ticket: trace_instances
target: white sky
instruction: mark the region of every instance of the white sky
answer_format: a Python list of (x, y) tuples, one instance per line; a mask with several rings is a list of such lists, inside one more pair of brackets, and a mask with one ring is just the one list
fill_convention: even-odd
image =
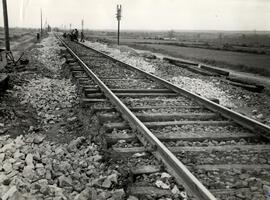
[[(80, 27), (82, 18), (84, 18), (86, 28), (95, 29), (115, 29), (117, 24), (115, 16), (117, 4), (122, 4), (123, 10), (123, 17), (121, 23), (122, 29), (145, 29), (152, 30), (175, 29), (210, 30), (270, 30), (270, 0), (24, 0), (25, 2), (30, 1), (26, 7), (24, 20), (20, 20), (20, 9), (23, 0), (7, 0), (9, 12), (9, 23), (11, 27), (17, 26), (22, 27), (40, 27), (40, 8), (43, 8), (44, 20), (44, 24), (47, 18), (49, 24), (60, 27), (63, 23), (68, 28), (71, 22), (73, 28)], [(0, 4), (0, 26), (3, 26), (2, 2)]]

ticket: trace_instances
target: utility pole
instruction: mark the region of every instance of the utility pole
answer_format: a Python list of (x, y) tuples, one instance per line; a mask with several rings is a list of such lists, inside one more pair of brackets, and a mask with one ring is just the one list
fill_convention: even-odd
[(222, 44), (222, 40), (223, 36), (222, 33), (219, 33), (219, 37), (218, 35), (219, 38), (219, 42), (221, 46)]
[(118, 31), (117, 42), (119, 46), (120, 43), (120, 25), (121, 15), (122, 9), (121, 5), (117, 5), (117, 10), (116, 17), (118, 21)]
[(82, 18), (81, 25), (81, 29), (83, 33), (84, 24), (84, 20)]
[(71, 31), (72, 24), (70, 22), (70, 33)]
[(7, 6), (6, 0), (2, 0), (3, 8), (4, 25), (5, 33), (5, 45), (6, 51), (8, 51), (9, 53), (10, 49), (9, 33), (8, 15)]
[(40, 9), (41, 19), (41, 28), (40, 30), (41, 34), (41, 38), (43, 33), (42, 23), (43, 25), (42, 18), (42, 9)]

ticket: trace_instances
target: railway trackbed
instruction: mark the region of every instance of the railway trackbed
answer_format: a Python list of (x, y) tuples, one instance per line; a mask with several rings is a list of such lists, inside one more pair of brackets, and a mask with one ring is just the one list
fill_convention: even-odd
[[(114, 59), (102, 53), (78, 43), (63, 40), (58, 37), (71, 55), (68, 59), (71, 72), (81, 89), (83, 95), (81, 101), (83, 105), (89, 105), (89, 109), (97, 116), (101, 124), (100, 133), (103, 139), (107, 154), (110, 158), (125, 164), (129, 171), (129, 181), (126, 187), (126, 192), (141, 199), (154, 199), (160, 197), (168, 197), (172, 199), (184, 199), (183, 194), (176, 190), (170, 190), (176, 182), (179, 186), (183, 185), (189, 197), (202, 200), (207, 199), (265, 199), (270, 187), (270, 147), (269, 143), (270, 133), (270, 127), (234, 112), (211, 101), (182, 89), (160, 78)], [(164, 182), (153, 182), (155, 176), (160, 176)]]

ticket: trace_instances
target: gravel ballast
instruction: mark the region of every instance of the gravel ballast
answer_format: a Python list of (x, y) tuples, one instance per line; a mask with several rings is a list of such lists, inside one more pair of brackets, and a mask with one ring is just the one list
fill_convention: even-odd
[[(125, 194), (123, 189), (108, 190), (112, 185), (117, 183), (118, 172), (106, 169), (105, 165), (101, 161), (102, 157), (99, 153), (98, 146), (92, 143), (84, 137), (79, 137), (68, 144), (59, 144), (45, 140), (43, 135), (30, 135), (26, 136), (21, 136), (14, 139), (6, 137), (1, 137), (0, 144), (1, 147), (0, 152), (1, 165), (0, 166), (0, 194), (3, 199), (33, 199), (37, 198), (50, 199), (103, 199), (104, 195), (113, 199), (121, 199)], [(99, 185), (100, 189), (95, 188)]]
[(234, 110), (250, 117), (268, 125), (270, 125), (270, 112), (269, 95), (267, 92), (259, 93), (250, 92), (242, 88), (231, 85), (219, 78), (205, 76), (193, 73), (183, 68), (178, 67), (159, 59), (149, 59), (149, 56), (145, 56), (145, 54), (138, 50), (125, 46), (108, 45), (106, 44), (96, 42), (86, 41), (86, 45), (103, 52), (117, 59), (163, 78), (189, 91), (199, 94), (204, 97), (209, 98), (215, 98), (219, 99), (221, 105), (234, 109)]

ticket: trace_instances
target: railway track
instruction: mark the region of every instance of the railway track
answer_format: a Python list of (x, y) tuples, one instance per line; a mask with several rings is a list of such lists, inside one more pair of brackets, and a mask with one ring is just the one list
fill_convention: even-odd
[[(80, 87), (83, 94), (81, 101), (83, 105), (90, 105), (91, 112), (95, 112), (102, 126), (100, 130), (110, 157), (121, 163), (125, 163), (132, 176), (127, 188), (127, 192), (142, 199), (152, 199), (148, 196), (155, 194), (157, 198), (165, 196), (181, 200), (184, 196), (178, 195), (167, 188), (168, 184), (171, 188), (176, 182), (184, 187), (190, 198), (203, 199), (265, 199), (270, 186), (270, 147), (269, 143), (270, 127), (243, 116), (206, 99), (182, 89), (162, 79), (116, 60), (102, 53), (78, 43), (63, 40), (58, 37), (66, 48), (72, 57), (68, 59), (72, 73)], [(153, 177), (161, 175), (166, 184), (161, 190), (152, 186), (160, 184), (153, 181)], [(165, 173), (168, 172), (173, 176), (173, 180)]]

